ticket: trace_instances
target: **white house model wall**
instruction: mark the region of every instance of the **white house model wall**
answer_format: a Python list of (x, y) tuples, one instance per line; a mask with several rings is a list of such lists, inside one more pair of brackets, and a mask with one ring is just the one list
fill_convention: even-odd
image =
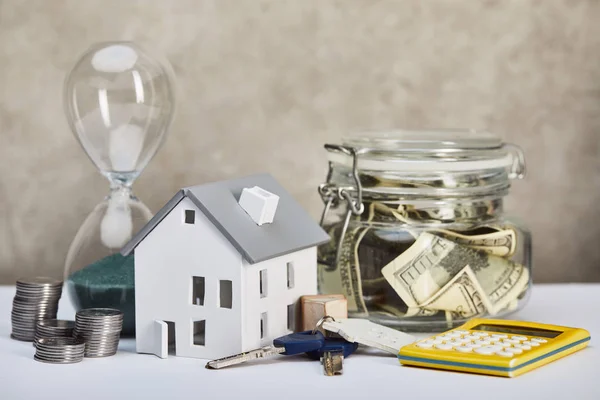
[[(162, 355), (166, 341), (156, 339), (155, 321), (174, 322), (176, 356), (204, 358), (216, 358), (242, 351), (242, 258), (235, 248), (188, 198), (184, 198), (146, 237), (138, 246), (135, 252), (136, 318), (136, 338), (137, 352)], [(231, 285), (231, 309), (220, 306), (220, 291), (222, 281), (229, 281)], [(199, 282), (196, 286), (197, 292), (194, 299), (194, 277), (204, 278), (203, 291)], [(196, 340), (202, 340), (204, 344), (194, 344), (194, 331), (196, 326)], [(193, 211), (193, 224), (189, 219)], [(186, 210), (188, 220), (186, 224)]]
[(242, 260), (243, 266), (242, 271), (243, 287), (245, 291), (243, 302), (242, 324), (244, 333), (242, 337), (242, 351), (246, 351), (270, 344), (274, 338), (293, 332), (299, 319), (300, 307), (299, 300), (302, 295), (309, 294), (316, 294), (317, 289), (316, 262), (316, 246), (255, 264), (249, 264), (246, 260)]

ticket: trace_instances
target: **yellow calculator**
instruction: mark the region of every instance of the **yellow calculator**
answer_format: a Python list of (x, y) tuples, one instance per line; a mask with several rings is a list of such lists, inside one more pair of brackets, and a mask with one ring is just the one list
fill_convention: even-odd
[(586, 347), (590, 340), (590, 333), (583, 329), (519, 321), (480, 319), (473, 319), (459, 327), (436, 336), (421, 340), (401, 348), (398, 354), (398, 358), (401, 364), (432, 368), (509, 377), (514, 377), (551, 362)]

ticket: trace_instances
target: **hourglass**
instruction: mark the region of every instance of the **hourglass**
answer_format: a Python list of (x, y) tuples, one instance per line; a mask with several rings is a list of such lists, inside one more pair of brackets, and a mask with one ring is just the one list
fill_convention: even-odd
[(66, 114), (70, 127), (84, 150), (98, 169), (110, 181), (110, 191), (107, 197), (95, 207), (79, 229), (68, 251), (65, 266), (65, 279), (70, 297), (76, 309), (96, 307), (120, 308), (125, 314), (123, 333), (132, 334), (135, 326), (134, 307), (133, 256), (123, 257), (118, 252), (152, 217), (151, 211), (130, 191), (132, 184), (155, 154), (165, 139), (174, 111), (174, 100), (172, 71), (166, 61), (160, 62), (133, 42), (113, 42), (95, 44), (83, 54), (66, 79), (64, 97)]

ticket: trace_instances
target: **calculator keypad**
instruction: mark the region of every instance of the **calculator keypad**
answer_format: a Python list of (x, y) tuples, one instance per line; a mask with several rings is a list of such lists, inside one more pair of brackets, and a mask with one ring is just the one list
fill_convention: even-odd
[(546, 339), (534, 337), (530, 338), (518, 335), (498, 334), (475, 331), (455, 330), (431, 338), (425, 339), (417, 343), (416, 346), (425, 349), (434, 349), (448, 351), (455, 351), (463, 353), (471, 353), (473, 352), (484, 355), (496, 355), (509, 358), (515, 356), (547, 342)]

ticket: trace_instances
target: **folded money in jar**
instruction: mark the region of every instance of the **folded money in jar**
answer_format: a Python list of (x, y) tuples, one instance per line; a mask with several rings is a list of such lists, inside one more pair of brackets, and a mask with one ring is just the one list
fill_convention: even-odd
[(321, 294), (342, 293), (347, 299), (349, 317), (367, 318), (376, 323), (403, 330), (432, 332), (449, 329), (475, 317), (502, 317), (521, 308), (527, 301), (531, 286), (531, 234), (521, 220), (504, 215), (504, 200), (513, 179), (521, 179), (525, 174), (524, 156), (519, 148), (489, 133), (470, 130), (444, 131), (408, 131), (398, 130), (345, 136), (342, 144), (327, 144), (329, 167), (326, 181), (318, 187), (325, 205), (321, 223), (332, 239), (318, 248), (318, 287)]
[(23, 341), (33, 341), (35, 337), (37, 322), (41, 320), (56, 318), (58, 307), (58, 303), (62, 294), (62, 282), (51, 278), (43, 277), (37, 277), (33, 278), (22, 278), (17, 281), (16, 286), (16, 294), (13, 300), (13, 306), (11, 316), (12, 329), (11, 338)]
[(70, 337), (62, 337), (58, 338), (46, 338), (36, 339), (35, 345), (36, 351), (34, 358), (37, 361), (48, 363), (61, 364), (75, 363), (80, 362), (83, 358), (85, 345), (83, 341), (79, 339)]
[(104, 357), (116, 354), (123, 325), (123, 312), (115, 309), (105, 308), (82, 309), (76, 313), (74, 333), (74, 337), (85, 341), (85, 357)]

